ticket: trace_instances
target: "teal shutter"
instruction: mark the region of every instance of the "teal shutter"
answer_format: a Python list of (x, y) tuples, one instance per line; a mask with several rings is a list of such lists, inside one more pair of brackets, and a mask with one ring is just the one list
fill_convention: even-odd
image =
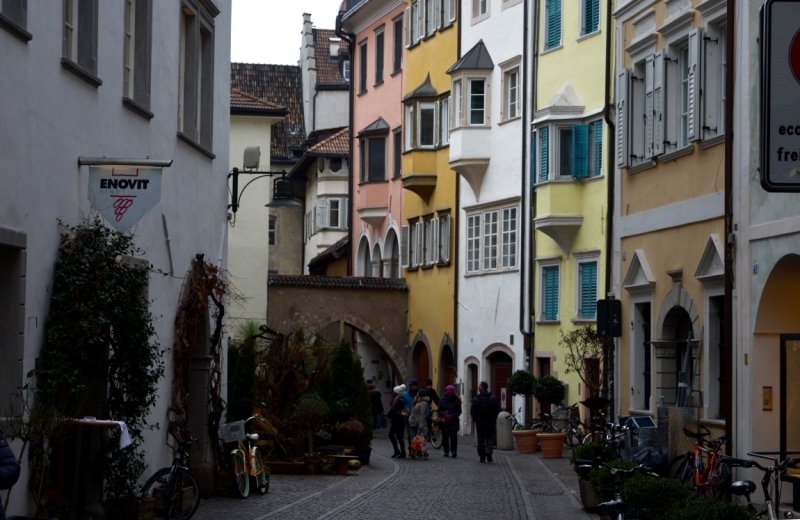
[(600, 0), (591, 0), (592, 5), (591, 28), (590, 32), (594, 32), (599, 29), (600, 15)]
[(558, 299), (559, 267), (544, 267), (544, 320), (556, 320), (558, 317)]
[(531, 137), (531, 149), (530, 158), (531, 162), (530, 166), (531, 184), (531, 188), (536, 184), (536, 180), (538, 177), (536, 155), (537, 157), (537, 139), (534, 133)]
[(599, 25), (600, 9), (599, 0), (583, 0), (584, 11), (583, 24), (583, 34), (589, 34), (599, 30)]
[(549, 151), (548, 147), (549, 143), (548, 132), (549, 128), (545, 127), (540, 130), (540, 150), (541, 156), (539, 178), (540, 182), (544, 182), (548, 180), (549, 164)]
[(593, 140), (594, 144), (593, 151), (593, 175), (598, 176), (602, 173), (603, 153), (603, 120), (599, 120), (594, 123), (594, 131)]
[(580, 318), (594, 318), (596, 314), (597, 288), (597, 262), (585, 263), (580, 264), (580, 282), (581, 286), (580, 313)]
[(573, 125), (573, 129), (572, 148), (571, 152), (572, 158), (572, 174), (573, 178), (587, 178), (589, 167), (588, 161), (589, 143), (589, 125), (584, 124)]
[(550, 0), (547, 4), (547, 47), (548, 49), (557, 47), (561, 41), (561, 0)]

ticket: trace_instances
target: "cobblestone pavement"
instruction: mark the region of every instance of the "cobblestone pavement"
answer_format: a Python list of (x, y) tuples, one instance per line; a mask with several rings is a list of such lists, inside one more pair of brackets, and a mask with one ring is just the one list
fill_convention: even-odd
[(219, 520), (231, 518), (242, 520), (346, 519), (351, 520), (384, 518), (399, 519), (521, 520), (574, 519), (598, 519), (581, 508), (577, 479), (569, 463), (569, 451), (565, 450), (563, 459), (543, 459), (540, 453), (534, 455), (495, 450), (493, 463), (479, 464), (473, 437), (459, 437), (459, 455), (457, 459), (443, 458), (443, 451), (429, 448), (430, 461), (390, 459), (392, 448), (383, 432), (374, 442), (370, 465), (347, 476), (274, 475), (271, 479), (269, 492), (266, 496), (252, 495), (246, 499), (219, 497), (203, 502), (194, 518), (200, 520)]

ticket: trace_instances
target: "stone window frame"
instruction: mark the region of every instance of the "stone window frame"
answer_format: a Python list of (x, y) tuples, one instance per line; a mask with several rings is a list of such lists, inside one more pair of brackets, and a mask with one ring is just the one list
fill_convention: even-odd
[(150, 111), (151, 95), (152, 32), (153, 0), (125, 0), (125, 12), (123, 37), (125, 41), (123, 60), (123, 91), (122, 102), (125, 107), (148, 120), (152, 119), (155, 115)]
[[(561, 316), (562, 306), (560, 301), (561, 297), (561, 289), (563, 278), (562, 258), (560, 255), (555, 257), (539, 258), (535, 259), (538, 265), (538, 273), (537, 278), (540, 282), (537, 296), (538, 304), (538, 312), (536, 318), (536, 324), (559, 324)], [(557, 267), (559, 276), (558, 281), (558, 294), (556, 298), (558, 305), (558, 311), (556, 315), (556, 319), (545, 319), (545, 307), (544, 303), (545, 297), (545, 284), (544, 282), (545, 268), (550, 268)]]
[(0, 26), (25, 43), (31, 40), (33, 36), (27, 29), (27, 0), (4, 0), (0, 9)]
[(62, 53), (61, 64), (63, 68), (95, 88), (99, 87), (104, 82), (97, 76), (98, 66), (98, 0), (63, 0), (62, 9)]

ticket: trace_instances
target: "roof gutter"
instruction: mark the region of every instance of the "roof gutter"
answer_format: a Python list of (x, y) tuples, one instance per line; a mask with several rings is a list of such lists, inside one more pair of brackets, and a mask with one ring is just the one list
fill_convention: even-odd
[[(348, 204), (347, 211), (350, 218), (350, 224), (347, 231), (349, 247), (352, 251), (353, 243), (353, 179), (353, 137), (351, 134), (348, 144)], [(355, 34), (346, 32), (342, 29), (342, 18), (346, 12), (340, 11), (336, 19), (335, 34), (348, 43), (348, 51), (351, 58), (351, 64), (354, 54)], [(354, 84), (351, 73), (351, 80), (349, 84), (349, 128), (354, 130)], [(356, 255), (348, 254), (347, 268), (346, 275), (351, 277), (353, 273), (353, 263)]]
[[(611, 292), (612, 288), (614, 257), (614, 222), (616, 166), (614, 145), (616, 132), (614, 123), (611, 116), (611, 110), (613, 106), (613, 100), (611, 95), (612, 69), (616, 65), (613, 61), (611, 30), (612, 26), (613, 0), (607, 0), (606, 17), (606, 54), (605, 87), (603, 116), (609, 130), (608, 134), (607, 175), (606, 247), (605, 262), (605, 297)], [(610, 409), (613, 419), (615, 412), (615, 377), (613, 376), (615, 368), (615, 345), (616, 339), (610, 337), (604, 353), (604, 362), (607, 369), (603, 371), (602, 394), (608, 397), (610, 401)]]
[(734, 246), (731, 242), (735, 239), (733, 220), (733, 157), (734, 109), (736, 48), (735, 44), (735, 0), (727, 0), (727, 19), (734, 22), (727, 24), (728, 36), (726, 40), (726, 56), (734, 57), (734, 60), (727, 59), (726, 76), (725, 135), (725, 153), (724, 188), (725, 192), (724, 217), (726, 244), (725, 249), (725, 281), (724, 290), (725, 306), (724, 313), (725, 389), (725, 434), (729, 440), (726, 444), (726, 452), (729, 456), (735, 452), (735, 438), (733, 428), (735, 412), (733, 390), (734, 367), (733, 358), (733, 287)]
[[(523, 213), (520, 222), (520, 236), (526, 237), (526, 229), (527, 191), (533, 189), (526, 186), (528, 166), (527, 153), (529, 137), (531, 131), (523, 122), (521, 140), (521, 197), (520, 208)], [(529, 104), (527, 100), (527, 89), (529, 73), (528, 60), (528, 10), (529, 4), (528, 0), (523, 0), (523, 49), (522, 60), (523, 64), (522, 93), (523, 104), (522, 109), (522, 122), (527, 121), (527, 112)], [(522, 270), (520, 276), (520, 298), (519, 329), (524, 338), (530, 338), (534, 335), (530, 324), (530, 313), (525, 310), (531, 308), (525, 304), (526, 298), (526, 277)], [(524, 270), (527, 249), (523, 246), (520, 250), (520, 264)], [(530, 305), (530, 296), (533, 288), (529, 288), (528, 299), (528, 305)], [(532, 233), (528, 243), (532, 243)], [(531, 263), (534, 257), (529, 254)], [(532, 285), (532, 278), (527, 279)], [(534, 195), (531, 190), (531, 200)], [(528, 275), (530, 276), (530, 269)]]

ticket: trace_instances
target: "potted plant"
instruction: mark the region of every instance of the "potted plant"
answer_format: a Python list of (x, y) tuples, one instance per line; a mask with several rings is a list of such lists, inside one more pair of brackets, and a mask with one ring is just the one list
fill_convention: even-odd
[[(522, 370), (518, 370), (508, 379), (506, 387), (508, 391), (513, 395), (521, 395), (527, 398), (533, 395), (536, 387), (537, 382), (535, 376), (529, 372)], [(522, 425), (519, 425), (512, 431), (517, 447), (519, 453), (535, 453), (537, 445), (537, 435), (540, 429), (536, 429)]]
[[(540, 403), (557, 404), (563, 401), (566, 391), (565, 385), (557, 379), (551, 376), (543, 376), (537, 382), (534, 392), (534, 396)], [(555, 431), (547, 432), (542, 431), (537, 434), (544, 458), (560, 458), (563, 453), (563, 445), (566, 438), (566, 432), (559, 432)]]
[(593, 461), (597, 460), (606, 461), (611, 459), (613, 454), (611, 449), (607, 446), (600, 444), (588, 444), (575, 448), (572, 453), (571, 463), (579, 478), (579, 487), (582, 504), (587, 511), (592, 511), (601, 503), (591, 484), (589, 477), (589, 471), (581, 470), (575, 460), (589, 460)]

